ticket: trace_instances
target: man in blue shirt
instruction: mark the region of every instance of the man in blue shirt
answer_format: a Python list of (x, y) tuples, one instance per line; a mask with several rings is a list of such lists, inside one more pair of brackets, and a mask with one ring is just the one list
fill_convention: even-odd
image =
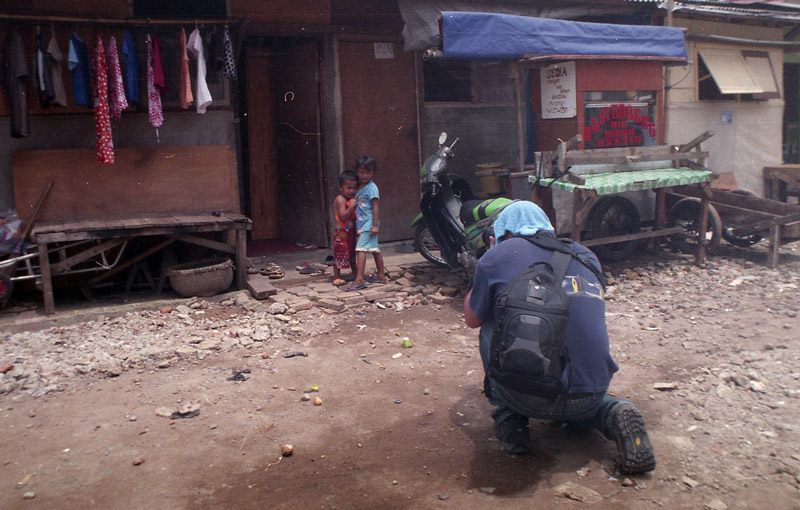
[[(607, 388), (618, 367), (610, 355), (602, 287), (596, 275), (584, 263), (593, 264), (599, 274), (600, 265), (594, 254), (584, 246), (573, 242), (572, 248), (584, 261), (572, 258), (562, 284), (567, 288), (569, 316), (565, 333), (568, 356), (561, 375), (561, 391), (553, 397), (526, 394), (504, 387), (486, 375), (486, 393), (490, 403), (496, 407), (492, 415), (495, 421), (495, 431), (505, 451), (514, 454), (524, 454), (529, 450), (528, 418), (591, 425), (618, 444), (619, 456), (619, 469), (624, 474), (644, 473), (655, 468), (655, 460), (642, 415), (632, 403), (607, 395)], [(481, 258), (476, 270), (472, 288), (463, 301), (466, 324), (473, 328), (480, 327), (480, 354), (487, 374), (492, 333), (494, 328), (493, 311), (496, 296), (529, 267), (538, 262), (548, 262), (553, 253), (520, 237), (542, 234), (555, 236), (553, 227), (542, 209), (531, 202), (519, 201), (506, 207), (494, 221), (494, 231), (497, 241)]]

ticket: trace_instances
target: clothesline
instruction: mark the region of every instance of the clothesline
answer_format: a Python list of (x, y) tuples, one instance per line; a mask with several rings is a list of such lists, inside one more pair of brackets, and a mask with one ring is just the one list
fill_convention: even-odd
[(132, 19), (128, 18), (122, 19), (55, 16), (27, 15), (0, 14), (0, 19), (22, 21), (64, 23), (81, 23), (132, 26), (171, 25), (195, 25), (224, 24), (235, 25), (245, 20), (241, 18), (211, 19), (204, 19), (200, 18), (194, 19), (185, 18), (177, 19)]

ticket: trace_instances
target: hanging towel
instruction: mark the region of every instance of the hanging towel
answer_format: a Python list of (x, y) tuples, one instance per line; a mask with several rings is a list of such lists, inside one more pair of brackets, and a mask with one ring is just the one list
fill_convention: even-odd
[(108, 70), (102, 40), (98, 34), (95, 39), (94, 66), (94, 74), (95, 78), (94, 89), (96, 93), (95, 102), (96, 107), (94, 113), (96, 134), (97, 138), (96, 147), (96, 160), (105, 164), (113, 164), (115, 160), (115, 155), (114, 151), (109, 113), (108, 90)]
[(193, 99), (189, 67), (189, 58), (187, 52), (187, 42), (185, 30), (181, 28), (180, 37), (180, 54), (181, 66), (180, 87), (179, 92), (181, 108), (186, 110), (193, 103)]
[(73, 33), (70, 39), (68, 55), (68, 67), (72, 74), (72, 82), (73, 98), (76, 105), (83, 105), (91, 108), (93, 105), (90, 101), (90, 97), (91, 77), (89, 69), (88, 52), (85, 44), (77, 34)]
[(36, 48), (34, 61), (36, 82), (36, 86), (40, 104), (44, 107), (48, 107), (55, 96), (53, 86), (44, 43), (44, 35), (42, 34), (39, 25), (36, 29), (35, 43)]
[(162, 126), (164, 121), (161, 100), (161, 96), (159, 90), (156, 86), (154, 72), (154, 58), (153, 43), (150, 34), (146, 35), (146, 50), (147, 54), (146, 67), (146, 73), (148, 100), (149, 122), (154, 128), (158, 128)]
[(237, 72), (232, 41), (230, 34), (228, 25), (225, 25), (224, 30), (224, 35), (223, 39), (224, 43), (224, 66), (223, 75), (230, 80), (237, 80)]
[(121, 112), (128, 108), (128, 103), (125, 94), (118, 53), (116, 40), (114, 36), (110, 36), (108, 46), (106, 52), (106, 62), (108, 69), (109, 110), (111, 118), (117, 120), (121, 118)]
[(212, 98), (206, 80), (206, 63), (204, 55), (203, 44), (199, 29), (196, 29), (190, 34), (187, 48), (191, 56), (197, 60), (196, 83), (196, 89), (195, 100), (197, 113), (204, 114), (208, 106), (212, 103)]
[(50, 73), (53, 87), (54, 97), (52, 104), (63, 106), (67, 106), (66, 90), (64, 84), (62, 70), (62, 64), (64, 57), (60, 49), (54, 30), (51, 30), (51, 38), (47, 48), (47, 52), (49, 63)]
[(11, 117), (11, 136), (15, 138), (30, 136), (31, 132), (29, 122), (26, 89), (26, 85), (29, 78), (29, 70), (26, 60), (22, 38), (17, 30), (14, 29), (8, 32), (3, 49), (3, 81), (7, 100), (9, 104), (9, 110)]
[(129, 104), (139, 104), (140, 100), (139, 81), (139, 64), (135, 37), (130, 31), (126, 31), (123, 36), (122, 53), (125, 66), (125, 73), (124, 77), (125, 85), (125, 93)]

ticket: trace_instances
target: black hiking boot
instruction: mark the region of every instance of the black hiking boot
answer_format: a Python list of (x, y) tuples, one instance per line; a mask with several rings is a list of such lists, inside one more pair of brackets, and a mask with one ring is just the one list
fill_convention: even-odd
[(495, 422), (495, 432), (498, 439), (500, 440), (503, 450), (510, 454), (521, 455), (529, 452), (529, 439), (528, 418), (524, 416), (516, 414), (512, 414), (499, 422)]
[(613, 438), (616, 442), (619, 454), (619, 469), (622, 474), (629, 475), (642, 474), (653, 470), (656, 463), (652, 446), (645, 428), (645, 421), (640, 412), (631, 403), (620, 403), (611, 412), (609, 429), (613, 434)]

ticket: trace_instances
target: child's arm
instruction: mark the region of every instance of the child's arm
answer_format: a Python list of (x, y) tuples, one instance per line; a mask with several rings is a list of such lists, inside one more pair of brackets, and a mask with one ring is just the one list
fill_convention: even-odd
[(371, 201), (373, 209), (373, 218), (371, 232), (373, 234), (378, 234), (380, 222), (379, 217), (379, 212), (380, 208), (379, 203), (380, 203), (378, 198), (373, 198)]
[(352, 220), (355, 216), (355, 210), (357, 202), (354, 198), (349, 200), (345, 200), (345, 205), (344, 210), (339, 212), (339, 216), (342, 221), (345, 222)]
[(347, 209), (347, 200), (341, 195), (337, 195), (334, 202), (334, 209), (336, 214), (341, 221), (345, 222), (349, 219), (345, 217)]

